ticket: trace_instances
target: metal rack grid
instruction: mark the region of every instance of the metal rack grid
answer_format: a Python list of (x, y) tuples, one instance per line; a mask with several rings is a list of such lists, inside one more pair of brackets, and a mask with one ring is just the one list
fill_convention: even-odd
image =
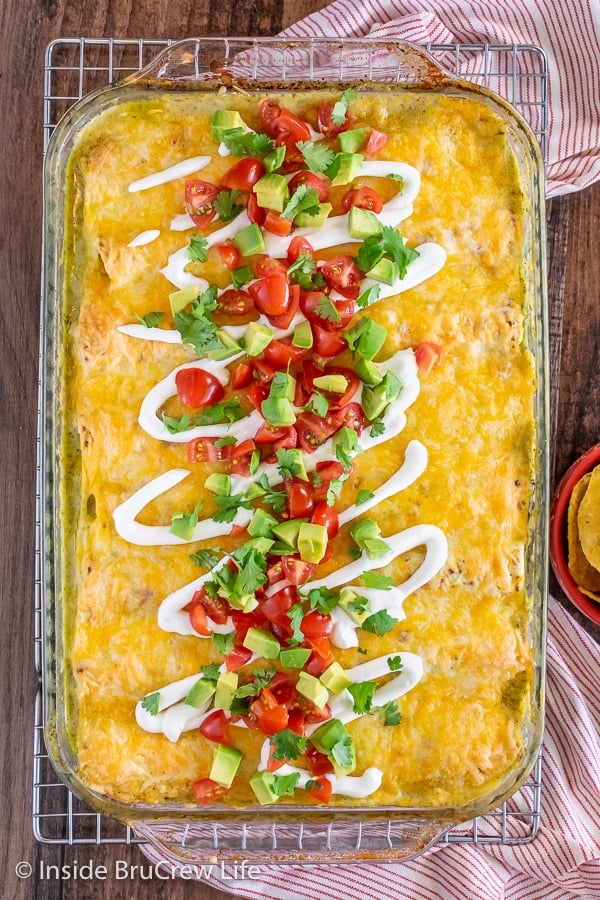
[[(163, 49), (174, 41), (157, 39), (65, 38), (53, 41), (46, 49), (44, 81), (43, 134), (45, 152), (52, 132), (62, 115), (77, 101), (96, 88), (117, 81), (147, 65)], [(427, 44), (424, 49), (455, 75), (502, 94), (527, 120), (540, 144), (545, 158), (548, 132), (547, 64), (544, 52), (533, 45), (469, 45)], [(129, 827), (94, 812), (71, 793), (55, 774), (44, 746), (42, 700), (39, 690), (35, 707), (33, 793), (33, 829), (35, 838), (42, 843), (77, 845), (131, 844), (142, 842)], [(518, 793), (496, 810), (450, 831), (442, 839), (441, 843), (507, 844), (522, 844), (534, 839), (540, 826), (542, 761), (540, 754), (528, 779)], [(40, 681), (42, 668), (43, 610), (41, 582), (41, 495), (40, 472), (42, 396), (39, 385), (36, 502), (35, 587), (35, 665)], [(273, 842), (278, 841), (274, 826)]]

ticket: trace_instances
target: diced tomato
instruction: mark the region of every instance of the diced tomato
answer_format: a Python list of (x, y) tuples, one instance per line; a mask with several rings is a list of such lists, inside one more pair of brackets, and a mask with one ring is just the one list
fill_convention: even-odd
[(227, 792), (227, 788), (208, 778), (203, 778), (193, 783), (192, 787), (195, 797), (196, 802), (200, 805), (204, 805), (215, 802)]
[(252, 453), (256, 446), (254, 439), (246, 439), (246, 440), (239, 442), (228, 447), (228, 459), (237, 459), (245, 457), (248, 454)]
[(330, 401), (329, 408), (331, 412), (342, 409), (348, 404), (360, 386), (360, 379), (351, 369), (344, 367), (338, 367), (332, 366), (325, 369), (324, 375), (334, 374), (341, 375), (346, 379), (347, 385), (346, 390), (340, 393), (334, 392), (328, 392)]
[(305, 754), (310, 774), (314, 776), (320, 776), (326, 774), (333, 773), (334, 769), (333, 765), (327, 756), (319, 751), (313, 746), (310, 744)]
[(439, 360), (442, 350), (441, 346), (437, 344), (429, 342), (423, 342), (416, 347), (415, 352), (415, 359), (420, 372), (425, 375), (429, 373)]
[(190, 605), (190, 610), (197, 605), (201, 605), (208, 617), (216, 624), (222, 625), (226, 623), (230, 610), (229, 604), (223, 598), (219, 597), (213, 598), (207, 593), (206, 589), (203, 585), (199, 590), (195, 592)]
[(287, 273), (287, 268), (283, 262), (274, 258), (266, 256), (261, 256), (256, 261), (254, 265), (254, 270), (257, 277), (264, 276), (268, 276), (274, 273)]
[(303, 360), (301, 371), (296, 374), (296, 388), (294, 400), (295, 405), (299, 407), (306, 405), (314, 389), (313, 382), (315, 378), (324, 375), (324, 370), (316, 365), (311, 358)]
[(274, 136), (274, 124), (281, 112), (281, 108), (275, 103), (267, 98), (261, 101), (259, 108), (259, 115), (261, 130), (270, 136)]
[(219, 192), (219, 187), (211, 183), (196, 179), (190, 179), (185, 182), (185, 206), (188, 214), (196, 226), (201, 229), (207, 227), (216, 216), (216, 212), (214, 208), (214, 202)]
[(334, 662), (334, 658), (328, 637), (315, 637), (313, 638), (308, 638), (307, 642), (313, 651), (306, 664), (305, 668), (308, 673), (318, 677)]
[[(327, 703), (321, 710), (309, 701), (305, 700), (303, 707), (305, 714), (305, 722), (308, 724), (315, 724), (326, 721), (332, 718), (332, 712), (331, 707)], [(324, 669), (322, 669), (320, 673), (310, 673), (313, 674), (321, 674)]]
[(316, 470), (322, 480), (329, 482), (340, 478), (345, 471), (343, 466), (339, 461), (333, 460), (328, 460), (317, 463)]
[(325, 101), (320, 104), (318, 112), (318, 130), (327, 137), (332, 138), (336, 137), (341, 132), (347, 130), (354, 124), (354, 118), (347, 113), (346, 114), (344, 122), (340, 125), (335, 124), (332, 117), (334, 105), (331, 101)]
[(270, 317), (271, 325), (275, 328), (284, 330), (288, 329), (299, 308), (300, 294), (300, 289), (299, 285), (289, 285), (289, 302), (287, 310), (284, 314)]
[(269, 396), (269, 387), (267, 382), (259, 382), (246, 389), (245, 395), (255, 408), (260, 411), (261, 410), (262, 402)]
[(288, 364), (300, 361), (307, 353), (306, 349), (295, 347), (289, 339), (284, 338), (280, 340), (274, 340), (267, 346), (263, 352), (263, 358), (271, 365), (278, 370), (282, 371), (287, 369)]
[(255, 700), (250, 707), (251, 711), (256, 717), (258, 726), (265, 735), (271, 736), (287, 727), (288, 719), (288, 712), (285, 707), (277, 704), (272, 706), (265, 699), (265, 690), (263, 690), (258, 700)]
[(316, 564), (306, 562), (294, 556), (284, 556), (282, 560), (283, 564), (283, 572), (286, 579), (292, 584), (297, 586), (305, 584), (314, 574), (316, 570)]
[(268, 276), (261, 278), (249, 285), (248, 289), (259, 311), (270, 317), (275, 316), (280, 316), (287, 312), (290, 301), (288, 281), (284, 273), (274, 272)]
[(323, 203), (329, 201), (329, 191), (327, 183), (324, 179), (313, 173), (307, 170), (303, 170), (298, 172), (293, 176), (288, 185), (290, 194), (292, 196), (299, 186), (304, 185), (317, 191), (319, 203)]
[(313, 336), (313, 349), (315, 353), (324, 358), (331, 358), (337, 356), (347, 348), (347, 342), (340, 334), (328, 330), (314, 320), (311, 324), (311, 329)]
[(228, 458), (230, 461), (230, 465), (229, 469), (232, 474), (244, 475), (246, 477), (250, 475), (250, 464), (253, 451), (257, 448), (254, 440), (249, 439), (243, 441), (228, 448), (229, 450)]
[(256, 444), (259, 446), (270, 444), (278, 440), (285, 438), (289, 430), (289, 426), (274, 426), (267, 422), (266, 422), (261, 425), (254, 439)]
[(228, 534), (232, 537), (237, 537), (246, 532), (246, 526), (242, 525), (233, 524)]
[(309, 789), (306, 792), (309, 796), (319, 802), (327, 804), (330, 800), (332, 793), (332, 783), (327, 777), (320, 777), (315, 780), (314, 785)]
[(237, 247), (231, 242), (226, 242), (217, 245), (217, 249), (222, 259), (224, 264), (229, 270), (233, 270), (239, 266), (240, 258), (240, 253)]
[(317, 504), (312, 514), (311, 519), (312, 523), (321, 525), (325, 527), (327, 531), (329, 539), (335, 538), (339, 531), (339, 517), (337, 512), (333, 506), (329, 506), (324, 500), (320, 500)]
[[(333, 622), (330, 614), (324, 615), (314, 610), (305, 615), (302, 620), (300, 625), (300, 629), (306, 638), (313, 639), (324, 638), (331, 634)], [(330, 651), (330, 647), (326, 647), (326, 652)]]
[(238, 609), (232, 608), (230, 613), (236, 634), (238, 644), (243, 645), (248, 629), (252, 627), (261, 628), (265, 626), (265, 619), (261, 612), (257, 609), (251, 612), (245, 613)]
[[(340, 255), (326, 262), (320, 270), (330, 288), (339, 292), (345, 297), (354, 300), (359, 296), (361, 288), (362, 274), (354, 258), (348, 255)], [(349, 316), (348, 321), (353, 312), (353, 308)], [(345, 327), (346, 323), (339, 327)]]
[(233, 390), (239, 390), (251, 385), (253, 374), (253, 366), (249, 363), (238, 363), (232, 373), (231, 380), (231, 385)]
[(254, 377), (260, 382), (264, 384), (270, 384), (276, 372), (275, 368), (262, 359), (255, 359), (253, 364), (254, 368)]
[(187, 445), (187, 452), (188, 462), (192, 463), (207, 462), (213, 463), (217, 461), (219, 457), (218, 450), (214, 445), (217, 438), (207, 438), (201, 437), (192, 439)]
[(274, 623), (285, 629), (286, 634), (291, 633), (290, 622), (287, 613), (293, 604), (298, 603), (298, 593), (295, 586), (291, 585), (286, 585), (282, 589), (261, 601), (260, 608), (262, 614), (269, 622)]
[(305, 254), (310, 255), (314, 260), (315, 256), (315, 252), (310, 242), (304, 237), (300, 235), (296, 235), (290, 242), (287, 252), (287, 259), (290, 266), (300, 255)]
[(183, 368), (176, 373), (175, 380), (177, 392), (183, 404), (191, 408), (200, 408), (213, 405), (223, 399), (225, 395), (225, 390), (221, 382), (216, 377), (206, 370), (201, 368)]
[(273, 136), (277, 145), (285, 144), (287, 147), (295, 149), (298, 141), (307, 141), (311, 139), (311, 133), (308, 125), (297, 116), (289, 110), (282, 108), (278, 117), (273, 121), (272, 126), (274, 132)]
[(252, 311), (254, 307), (254, 303), (252, 298), (246, 290), (236, 290), (231, 288), (224, 291), (218, 298), (218, 306), (220, 310), (230, 315), (238, 316), (246, 315)]
[(208, 623), (208, 616), (202, 604), (198, 602), (192, 604), (189, 614), (190, 618), (190, 624), (197, 633), (205, 636), (209, 636), (213, 633)]
[(286, 236), (290, 234), (293, 226), (293, 223), (291, 219), (283, 217), (276, 211), (269, 209), (266, 214), (263, 225), (264, 229), (276, 235), (282, 236)]
[(287, 502), (287, 510), (290, 518), (302, 518), (310, 515), (314, 507), (313, 489), (311, 483), (298, 479), (293, 479), (286, 482)]
[(275, 584), (283, 580), (283, 571), (281, 557), (275, 556), (270, 559), (274, 560), (269, 565), (266, 572), (267, 577), (267, 581), (269, 585)]
[(343, 210), (348, 212), (352, 206), (368, 210), (377, 213), (381, 212), (383, 205), (382, 199), (378, 192), (367, 186), (362, 187), (350, 190), (343, 195), (341, 203)]
[(257, 196), (253, 193), (251, 193), (248, 198), (247, 209), (247, 213), (250, 223), (262, 226), (266, 215), (266, 210), (258, 205)]
[(320, 417), (310, 412), (303, 412), (297, 417), (296, 424), (301, 448), (307, 452), (311, 453), (336, 431), (340, 428), (340, 423), (336, 414), (329, 414), (324, 417)]
[(260, 160), (252, 157), (243, 157), (227, 171), (221, 181), (221, 185), (229, 190), (234, 189), (244, 191), (250, 191), (252, 187), (265, 173), (264, 165)]
[(288, 715), (288, 728), (300, 736), (303, 736), (305, 731), (304, 718), (304, 713), (301, 709), (297, 708), (290, 709)]
[(228, 720), (223, 709), (217, 709), (212, 712), (203, 720), (199, 726), (199, 730), (207, 739), (219, 744), (231, 744), (231, 740)]
[(249, 662), (253, 655), (252, 651), (240, 645), (235, 645), (230, 653), (225, 658), (225, 666), (227, 671), (234, 671), (244, 666)]
[(340, 423), (340, 427), (345, 427), (352, 428), (359, 436), (362, 432), (366, 424), (366, 418), (360, 404), (356, 403), (349, 403), (335, 415), (339, 416)]
[(279, 449), (292, 449), (297, 447), (298, 437), (296, 429), (292, 426), (286, 430), (286, 434), (272, 442), (271, 452), (264, 457), (264, 462), (273, 463), (277, 462), (277, 458), (276, 454)]
[(283, 766), (288, 760), (287, 759), (279, 760), (274, 759), (273, 754), (275, 749), (272, 745), (269, 748), (269, 755), (266, 767), (266, 771), (271, 772), (275, 772)]
[(373, 156), (382, 150), (386, 145), (389, 139), (389, 134), (373, 129), (372, 129), (369, 136), (364, 152), (368, 156)]

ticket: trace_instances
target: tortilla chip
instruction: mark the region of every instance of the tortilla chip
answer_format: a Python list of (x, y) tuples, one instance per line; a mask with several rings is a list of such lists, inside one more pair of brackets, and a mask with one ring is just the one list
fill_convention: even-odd
[(600, 591), (600, 571), (591, 565), (582, 548), (578, 524), (580, 507), (589, 487), (592, 476), (591, 472), (581, 478), (574, 487), (569, 502), (567, 524), (568, 552), (568, 567), (579, 588), (585, 593)]
[(596, 570), (600, 571), (600, 465), (592, 471), (591, 477), (580, 503), (577, 515), (577, 522), (579, 537), (583, 551), (589, 562)]

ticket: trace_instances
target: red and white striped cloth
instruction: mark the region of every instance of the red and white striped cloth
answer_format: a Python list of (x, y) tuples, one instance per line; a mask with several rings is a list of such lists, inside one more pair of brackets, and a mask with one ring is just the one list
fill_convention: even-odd
[[(240, 897), (282, 900), (492, 900), (592, 900), (600, 897), (600, 682), (599, 649), (591, 637), (550, 597), (547, 667), (546, 720), (543, 755), (542, 823), (536, 839), (529, 844), (475, 846), (471, 844), (455, 844), (436, 847), (410, 862), (380, 865), (284, 867), (260, 866), (260, 880), (234, 880), (223, 882), (210, 878), (209, 884)], [(512, 810), (531, 809), (530, 799), (523, 796), (524, 788), (510, 801)], [(152, 850), (143, 851), (156, 863), (160, 857)]]
[[(547, 193), (549, 197), (585, 188), (600, 178), (600, 0), (336, 0), (320, 11), (312, 14), (288, 28), (283, 34), (288, 37), (334, 36), (338, 37), (363, 36), (411, 41), (417, 43), (451, 43), (532, 44), (544, 48), (548, 58), (549, 127), (547, 161)], [(525, 67), (527, 58), (523, 56), (520, 64)], [(533, 84), (532, 91), (540, 89)]]

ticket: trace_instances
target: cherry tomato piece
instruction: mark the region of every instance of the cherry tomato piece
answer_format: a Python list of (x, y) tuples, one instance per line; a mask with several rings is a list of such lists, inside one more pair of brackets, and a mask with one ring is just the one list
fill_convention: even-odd
[(204, 586), (200, 590), (196, 591), (192, 599), (190, 606), (190, 610), (197, 605), (201, 605), (209, 619), (216, 624), (226, 624), (230, 609), (229, 605), (224, 599), (217, 596), (214, 598), (208, 595)]
[(252, 157), (243, 157), (226, 172), (221, 182), (222, 186), (231, 190), (250, 191), (254, 184), (256, 184), (265, 173), (264, 165), (260, 160)]
[(274, 124), (281, 112), (281, 108), (275, 103), (267, 98), (261, 101), (259, 108), (259, 115), (261, 130), (270, 136), (274, 136)]
[(248, 289), (259, 311), (268, 316), (280, 316), (286, 313), (289, 305), (289, 291), (287, 278), (284, 273), (275, 272), (270, 275), (262, 278), (249, 285)]
[(339, 531), (339, 517), (337, 512), (333, 507), (328, 505), (325, 500), (320, 500), (317, 504), (312, 514), (311, 519), (311, 523), (321, 525), (325, 527), (327, 531), (329, 539), (335, 538)]
[(199, 728), (200, 733), (209, 740), (221, 744), (231, 744), (231, 740), (229, 728), (229, 723), (227, 717), (223, 709), (217, 709), (212, 712), (200, 723)]
[(208, 623), (208, 616), (202, 604), (198, 602), (197, 603), (193, 603), (189, 613), (191, 625), (196, 632), (204, 636), (209, 636), (212, 634), (212, 630)]
[(214, 446), (216, 438), (193, 438), (187, 445), (187, 452), (188, 462), (192, 463), (205, 462), (215, 462), (219, 459), (218, 449)]
[(232, 373), (231, 380), (232, 390), (238, 390), (243, 389), (251, 384), (253, 375), (253, 366), (249, 363), (239, 363), (233, 371)]
[(305, 731), (304, 720), (304, 712), (300, 709), (296, 707), (289, 710), (288, 717), (288, 728), (298, 735), (303, 736)]
[(258, 202), (255, 194), (251, 193), (248, 198), (247, 209), (247, 213), (250, 223), (260, 225), (261, 227), (264, 222), (266, 214), (266, 210), (258, 205)]
[(200, 408), (212, 405), (222, 400), (225, 395), (225, 389), (219, 380), (209, 372), (201, 368), (185, 368), (179, 370), (175, 377), (177, 392), (183, 404), (191, 408)]
[(330, 780), (324, 776), (316, 779), (312, 787), (306, 791), (309, 796), (319, 802), (327, 804), (330, 801), (332, 793), (332, 784)]
[(352, 428), (359, 435), (363, 432), (367, 420), (359, 403), (349, 403), (336, 414), (340, 422), (340, 427), (345, 427)]
[(348, 404), (357, 391), (360, 385), (360, 379), (352, 370), (345, 367), (336, 367), (332, 366), (324, 370), (324, 375), (334, 374), (341, 375), (346, 379), (347, 385), (346, 389), (342, 393), (332, 392), (328, 392), (329, 396), (329, 410), (333, 412), (341, 409)]
[(299, 362), (307, 353), (306, 349), (295, 347), (289, 340), (283, 339), (281, 340), (274, 340), (267, 346), (263, 352), (263, 357), (267, 362), (278, 370), (283, 371), (287, 369), (288, 364)]
[(314, 746), (310, 745), (305, 754), (310, 774), (314, 776), (318, 776), (326, 774), (333, 773), (334, 769), (333, 764), (326, 755), (317, 750)]
[(352, 189), (345, 193), (342, 198), (341, 205), (345, 212), (348, 212), (352, 206), (368, 210), (377, 213), (381, 212), (383, 206), (383, 202), (377, 191), (367, 186)]
[(230, 315), (238, 316), (246, 315), (254, 309), (254, 301), (248, 292), (244, 290), (236, 290), (231, 288), (224, 291), (218, 298), (218, 306), (220, 310)]
[(314, 188), (318, 194), (318, 199), (320, 203), (328, 202), (329, 196), (329, 191), (328, 186), (325, 180), (312, 172), (306, 170), (302, 170), (293, 176), (289, 183), (289, 188), (290, 196), (292, 196), (297, 188), (302, 185), (306, 185), (309, 188)]
[(310, 515), (314, 507), (313, 489), (310, 482), (306, 482), (299, 479), (294, 479), (286, 482), (287, 502), (287, 510), (290, 518), (301, 518)]
[(226, 242), (217, 245), (217, 249), (221, 257), (224, 264), (229, 270), (233, 270), (239, 266), (240, 258), (240, 253), (237, 247), (232, 242)]
[(287, 310), (284, 314), (270, 317), (271, 325), (275, 328), (286, 330), (289, 328), (299, 308), (300, 296), (300, 289), (299, 285), (289, 285), (289, 302)]
[[(330, 614), (325, 615), (321, 614), (316, 609), (304, 615), (300, 625), (300, 629), (307, 639), (315, 639), (327, 637), (331, 634), (333, 626), (333, 621)], [(325, 653), (330, 653), (330, 647), (323, 648)]]
[(272, 128), (274, 132), (275, 143), (279, 146), (283, 144), (292, 149), (297, 150), (296, 146), (299, 141), (309, 141), (311, 138), (311, 133), (308, 125), (297, 116), (289, 110), (282, 108), (278, 117), (272, 123)]
[(269, 396), (269, 387), (267, 382), (260, 382), (247, 388), (245, 395), (246, 397), (255, 408), (260, 411), (263, 401)]
[(361, 288), (362, 274), (354, 258), (348, 255), (340, 255), (326, 262), (321, 268), (321, 272), (327, 283), (330, 288), (337, 291), (349, 299), (356, 300), (360, 293)]
[(248, 663), (253, 655), (252, 651), (240, 645), (235, 645), (230, 653), (225, 658), (226, 671), (235, 671)]
[(185, 182), (185, 206), (188, 214), (196, 226), (201, 229), (206, 227), (212, 222), (216, 215), (216, 211), (214, 208), (214, 202), (219, 192), (219, 187), (211, 183), (196, 179), (190, 179)]
[(334, 433), (340, 428), (340, 422), (338, 417), (334, 414), (329, 414), (324, 417), (320, 417), (310, 412), (306, 411), (300, 414), (297, 418), (295, 427), (298, 433), (301, 448), (307, 452), (311, 453)]
[(439, 360), (442, 350), (441, 346), (437, 344), (429, 342), (423, 342), (416, 347), (415, 352), (415, 359), (420, 372), (425, 375), (429, 373)]
[(369, 136), (364, 152), (368, 156), (373, 156), (382, 150), (386, 145), (389, 139), (389, 134), (373, 129), (372, 129)]
[[(291, 633), (291, 627), (289, 618), (287, 614), (292, 605), (298, 602), (298, 593), (295, 586), (287, 585), (285, 587), (263, 600), (260, 605), (261, 612), (270, 623), (275, 623), (285, 630), (287, 634)], [(276, 582), (282, 579), (282, 567), (280, 575)]]
[(297, 259), (299, 255), (304, 254), (310, 255), (314, 260), (315, 256), (315, 252), (310, 242), (304, 237), (300, 235), (296, 235), (289, 243), (287, 253), (287, 259), (290, 266)]
[(273, 210), (269, 209), (266, 214), (263, 225), (264, 229), (276, 235), (282, 236), (286, 236), (290, 234), (293, 226), (292, 220), (281, 216), (279, 213)]
[(333, 120), (333, 112), (334, 104), (329, 101), (325, 101), (320, 104), (318, 112), (318, 130), (327, 137), (332, 138), (336, 137), (341, 132), (347, 130), (354, 124), (354, 118), (347, 113), (342, 124), (338, 125)]
[(277, 259), (262, 256), (257, 260), (254, 266), (254, 270), (257, 277), (270, 275), (274, 273), (282, 274), (287, 272), (287, 269), (283, 262)]
[(204, 805), (212, 803), (221, 797), (227, 792), (227, 788), (208, 778), (203, 778), (194, 782), (192, 786), (196, 802), (200, 805)]
[(325, 358), (331, 358), (337, 356), (346, 349), (347, 343), (345, 339), (336, 332), (330, 331), (325, 328), (314, 320), (311, 324), (311, 329), (313, 336), (313, 349), (316, 354)]
[(273, 443), (286, 438), (292, 427), (284, 426), (274, 426), (267, 422), (265, 422), (260, 427), (254, 439), (256, 445), (260, 446)]
[(286, 579), (292, 584), (296, 586), (305, 584), (314, 574), (316, 570), (316, 564), (306, 562), (294, 556), (284, 556), (282, 560), (283, 566), (283, 573)]

